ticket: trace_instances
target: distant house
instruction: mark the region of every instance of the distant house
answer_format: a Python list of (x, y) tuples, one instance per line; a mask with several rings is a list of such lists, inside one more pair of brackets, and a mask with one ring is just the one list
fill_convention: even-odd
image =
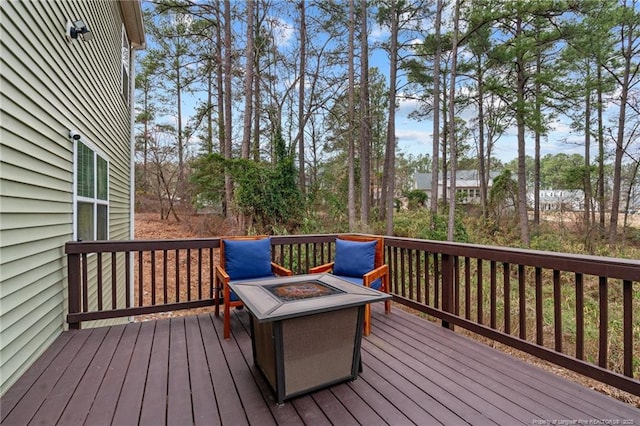
[[(460, 198), (462, 204), (481, 204), (480, 183), (479, 174), (477, 170), (458, 170), (456, 174), (456, 181), (455, 183), (456, 191)], [(414, 176), (414, 190), (418, 190), (425, 191), (430, 200), (432, 192), (432, 173), (416, 173)], [(442, 175), (439, 175), (438, 198), (442, 200), (445, 187), (442, 179)], [(491, 187), (494, 179), (500, 173), (491, 171), (488, 183), (488, 191)], [(446, 187), (447, 197), (451, 188), (450, 179), (448, 175)]]
[[(539, 195), (539, 199), (540, 211), (582, 211), (584, 208), (584, 192), (580, 190), (558, 190), (551, 189), (547, 190), (540, 190)], [(530, 207), (534, 204), (533, 193), (529, 193), (527, 196)]]
[[(143, 48), (145, 40), (141, 6), (137, 0), (83, 2), (3, 1), (0, 6), (1, 47), (0, 146), (0, 395), (8, 388), (65, 328), (67, 307), (65, 242), (75, 240), (129, 239), (133, 237), (133, 137), (134, 50)], [(95, 295), (88, 295), (88, 303), (94, 303)]]

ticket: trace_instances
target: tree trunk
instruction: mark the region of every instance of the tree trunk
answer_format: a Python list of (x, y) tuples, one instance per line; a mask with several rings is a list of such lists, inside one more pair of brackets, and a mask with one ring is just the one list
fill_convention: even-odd
[[(516, 111), (518, 149), (518, 205), (520, 228), (521, 242), (526, 249), (529, 245), (529, 232), (527, 202), (526, 177), (526, 160), (525, 156), (526, 152), (525, 135), (525, 83), (525, 68), (524, 53), (518, 53), (516, 59), (517, 76)], [(516, 36), (522, 35), (522, 21), (519, 17), (516, 23), (517, 27), (516, 32)]]
[[(224, 149), (223, 154), (225, 159), (231, 159), (232, 155), (232, 57), (231, 20), (231, 9), (230, 0), (224, 0), (224, 44), (225, 48), (224, 63)], [(233, 182), (229, 173), (225, 173), (225, 201), (227, 208), (226, 214), (229, 215), (233, 197)]]
[(250, 150), (253, 107), (253, 86), (255, 63), (254, 42), (255, 36), (254, 32), (255, 10), (255, 5), (254, 0), (247, 0), (247, 22), (245, 58), (245, 70), (244, 93), (245, 102), (243, 122), (243, 134), (241, 148), (241, 158), (248, 159)]
[[(534, 232), (538, 232), (540, 221), (540, 183), (541, 173), (540, 169), (541, 151), (541, 135), (542, 129), (541, 116), (542, 112), (541, 101), (541, 85), (539, 80), (537, 77), (535, 80), (535, 115), (536, 124), (534, 140), (534, 186), (533, 190), (534, 204), (533, 208), (534, 212), (533, 218)], [(536, 75), (540, 75), (541, 71), (541, 55), (540, 48), (536, 48)]]
[(455, 126), (455, 96), (456, 88), (455, 84), (456, 78), (458, 34), (459, 16), (460, 0), (455, 0), (452, 41), (452, 51), (451, 78), (449, 90), (449, 137), (451, 173), (451, 184), (448, 221), (448, 241), (454, 241), (456, 200), (456, 182), (457, 160), (457, 148)]
[(583, 219), (585, 232), (589, 232), (590, 226), (590, 208), (592, 196), (590, 160), (591, 128), (591, 88), (590, 67), (586, 66), (587, 74), (585, 89), (585, 122), (584, 126), (585, 130), (584, 167), (585, 167), (584, 174), (584, 210)]
[[(432, 164), (431, 193), (430, 208), (432, 216), (436, 216), (438, 208), (438, 189), (439, 155), (440, 121), (439, 114), (440, 84), (441, 29), (442, 14), (443, 4), (443, 0), (437, 0), (435, 23), (435, 40), (436, 48), (434, 57), (433, 84), (433, 117)], [(432, 220), (432, 225), (435, 226), (435, 220)]]
[(599, 217), (600, 233), (604, 238), (605, 232), (605, 213), (606, 209), (605, 202), (605, 157), (604, 134), (603, 109), (604, 109), (603, 100), (603, 86), (602, 67), (599, 63), (597, 67), (598, 93), (598, 104), (597, 108), (598, 114), (598, 191)]
[(371, 149), (370, 144), (371, 126), (369, 112), (369, 78), (368, 69), (369, 65), (368, 56), (367, 0), (361, 0), (361, 50), (360, 107), (360, 154), (361, 198), (361, 209), (360, 220), (365, 232), (368, 230), (370, 211), (371, 169)]
[[(624, 152), (625, 122), (626, 118), (626, 110), (629, 92), (631, 68), (631, 62), (634, 49), (633, 27), (629, 24), (622, 26), (626, 29), (622, 33), (626, 35), (626, 39), (621, 39), (621, 55), (624, 59), (624, 70), (621, 82), (618, 79), (620, 86), (620, 103), (618, 121), (618, 128), (616, 142), (613, 183), (609, 237), (609, 243), (614, 245), (617, 240), (618, 224), (618, 217), (621, 193), (621, 179), (622, 159)], [(623, 45), (626, 41), (627, 46)]]
[(385, 157), (385, 165), (383, 175), (383, 189), (384, 192), (386, 232), (387, 235), (393, 235), (394, 192), (395, 190), (395, 148), (396, 144), (395, 127), (395, 116), (397, 63), (398, 21), (399, 18), (396, 11), (396, 0), (391, 1), (390, 15), (391, 19), (390, 50), (390, 70), (389, 99), (388, 104), (389, 108)]
[(306, 21), (305, 0), (301, 0), (299, 5), (300, 11), (300, 48), (299, 81), (298, 118), (298, 146), (299, 180), (299, 187), (302, 194), (306, 194), (305, 152), (305, 142), (304, 133), (305, 121), (304, 114), (305, 92), (306, 62)]
[(487, 180), (488, 170), (485, 155), (484, 101), (484, 87), (482, 63), (479, 59), (477, 64), (478, 86), (478, 155), (478, 179), (480, 188), (480, 192), (482, 211), (482, 217), (487, 220), (488, 217), (488, 178)]
[(356, 225), (355, 185), (355, 128), (354, 130), (355, 112), (354, 79), (354, 39), (355, 25), (354, 0), (349, 0), (349, 18), (348, 41), (348, 135), (348, 210), (349, 232), (355, 231)]

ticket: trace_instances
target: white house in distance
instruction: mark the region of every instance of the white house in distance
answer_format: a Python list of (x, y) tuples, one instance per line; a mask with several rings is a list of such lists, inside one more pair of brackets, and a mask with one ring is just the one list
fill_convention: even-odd
[[(550, 189), (546, 190), (540, 190), (539, 196), (540, 211), (580, 211), (584, 210), (584, 192), (581, 190), (559, 190)], [(530, 206), (534, 205), (533, 193), (528, 193), (527, 197)]]
[[(456, 192), (461, 195), (461, 202), (464, 204), (481, 204), (479, 172), (476, 170), (458, 170), (456, 173)], [(418, 190), (425, 191), (430, 200), (431, 199), (432, 189), (432, 173), (416, 173), (414, 176), (414, 190)], [(443, 198), (443, 192), (446, 190), (448, 195), (451, 187), (450, 180), (450, 176), (447, 177), (447, 182), (446, 189), (443, 182), (442, 175), (439, 175), (438, 196), (439, 200)], [(489, 177), (488, 186), (488, 190), (492, 187), (493, 179), (500, 173), (491, 171)]]
[(117, 1), (1, 1), (0, 6), (0, 64), (0, 395), (4, 393), (66, 327), (67, 295), (65, 243), (74, 240), (133, 239), (133, 126), (134, 52), (144, 47), (145, 37), (140, 3), (136, 0)]

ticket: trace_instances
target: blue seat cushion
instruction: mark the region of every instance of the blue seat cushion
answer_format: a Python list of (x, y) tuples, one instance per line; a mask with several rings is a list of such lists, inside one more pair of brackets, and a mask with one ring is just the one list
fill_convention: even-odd
[[(342, 279), (350, 282), (357, 285), (363, 285), (363, 281), (362, 277), (358, 278), (359, 277), (341, 276), (337, 275), (338, 277)], [(380, 278), (375, 280), (371, 283), (370, 288), (377, 290), (380, 290), (382, 284), (382, 280)]]
[(271, 243), (269, 238), (255, 240), (223, 240), (224, 244), (224, 252), (225, 262), (224, 269), (229, 276), (231, 281), (270, 276), (273, 276), (271, 264)]
[(374, 269), (375, 252), (377, 241), (373, 241), (363, 242), (338, 239), (336, 239), (333, 271), (334, 275), (352, 277), (360, 277)]

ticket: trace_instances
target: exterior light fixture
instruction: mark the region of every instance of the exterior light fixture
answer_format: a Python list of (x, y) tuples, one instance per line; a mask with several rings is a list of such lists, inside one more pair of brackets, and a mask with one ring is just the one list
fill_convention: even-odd
[(87, 25), (84, 21), (79, 19), (73, 22), (67, 20), (66, 31), (66, 35), (70, 42), (71, 41), (80, 37), (84, 42), (91, 40), (93, 37), (93, 33), (89, 29)]

